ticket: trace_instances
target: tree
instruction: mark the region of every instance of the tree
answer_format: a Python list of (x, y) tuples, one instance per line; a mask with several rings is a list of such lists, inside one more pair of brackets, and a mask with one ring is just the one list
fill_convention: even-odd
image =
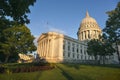
[(29, 5), (30, 7), (32, 5), (33, 6), (36, 1), (37, 0), (0, 0), (0, 18), (3, 17), (7, 17), (5, 18), (9, 17), (13, 19), (10, 19), (16, 22), (24, 24), (25, 23), (29, 23), (29, 19), (28, 18), (27, 13), (30, 13)]
[(102, 35), (102, 39), (98, 39), (100, 40), (96, 39), (91, 40), (88, 42), (88, 46), (87, 50), (88, 54), (94, 56), (96, 61), (100, 61), (98, 62), (102, 61), (103, 65), (105, 63), (105, 59), (107, 55), (108, 56), (112, 55), (115, 51), (111, 44), (110, 42), (109, 44), (108, 40), (107, 42), (103, 36)]
[(101, 49), (100, 51), (101, 46), (100, 45), (100, 41), (97, 39), (92, 39), (94, 40), (90, 40), (88, 43), (87, 52), (90, 56), (91, 55), (95, 57), (95, 60), (99, 59), (98, 58), (98, 54), (99, 56)]
[(119, 64), (120, 62), (120, 55), (118, 46), (120, 45), (120, 2), (118, 2), (117, 6), (114, 10), (107, 12), (109, 18), (108, 19), (106, 22), (106, 26), (103, 31), (104, 31), (105, 35), (106, 34), (109, 41), (110, 42), (114, 44), (115, 44), (116, 48), (115, 48), (118, 56)]
[(114, 55), (112, 54), (116, 51), (115, 50), (111, 42), (109, 42), (109, 41), (106, 34), (103, 33), (101, 37), (100, 35), (101, 47), (101, 53), (99, 54), (100, 56), (100, 60), (101, 58), (103, 65), (105, 63), (106, 57), (110, 57), (112, 55)]
[(25, 53), (23, 54), (37, 50), (36, 49), (36, 48), (33, 42), (34, 38), (31, 34), (30, 31), (26, 26), (21, 25), (17, 26), (19, 25), (15, 26), (14, 26), (10, 28), (5, 29), (3, 35), (5, 36), (5, 40), (3, 44), (2, 42), (0, 45), (2, 46), (0, 50), (2, 51), (0, 52), (3, 52), (6, 57), (5, 58), (5, 62), (7, 62), (10, 56), (18, 55), (20, 53)]
[[(20, 49), (15, 49), (18, 47), (14, 47), (19, 43), (14, 43), (15, 38), (16, 38), (17, 41), (17, 37), (14, 37), (16, 35), (12, 33), (17, 33), (22, 32), (20, 33), (24, 32), (22, 30), (26, 28), (27, 32), (29, 29), (23, 25), (27, 24), (30, 23), (30, 19), (29, 21), (28, 16), (27, 14), (31, 12), (30, 11), (29, 7), (35, 5), (33, 4), (37, 1), (35, 0), (0, 0), (0, 60), (4, 61), (4, 56), (8, 56), (8, 59), (10, 55), (15, 56), (16, 56), (17, 53), (20, 52), (26, 52), (27, 50), (30, 51), (35, 50), (31, 48), (31, 50), (27, 48), (25, 48), (26, 44), (22, 44), (22, 38), (23, 39), (23, 41), (25, 41), (24, 39), (25, 39), (27, 38), (23, 38), (22, 37), (22, 35), (23, 37), (25, 33), (24, 33), (20, 35), (19, 34), (19, 38), (21, 36), (21, 40), (19, 42), (20, 45), (23, 46), (25, 46), (20, 48)], [(32, 39), (33, 36), (29, 33), (28, 32), (29, 37), (32, 37), (29, 39), (30, 40), (32, 40), (27, 43), (30, 43), (30, 47), (31, 46), (33, 45), (32, 41), (33, 42), (33, 37)], [(25, 27), (23, 29), (22, 25), (23, 26)], [(34, 45), (33, 48), (35, 48)], [(6, 60), (7, 62), (7, 57)], [(16, 27), (20, 27), (18, 28)], [(18, 50), (18, 52), (16, 51)], [(21, 27), (21, 30), (20, 28)], [(14, 31), (11, 31), (12, 30)], [(11, 38), (13, 39), (10, 39)], [(26, 40), (27, 41), (29, 41), (27, 40)]]

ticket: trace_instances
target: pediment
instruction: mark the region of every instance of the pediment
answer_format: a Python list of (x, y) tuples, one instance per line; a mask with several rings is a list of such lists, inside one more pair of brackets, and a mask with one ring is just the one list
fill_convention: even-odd
[(38, 38), (37, 42), (42, 39), (46, 37), (47, 35), (48, 34), (45, 33), (41, 34), (42, 35)]

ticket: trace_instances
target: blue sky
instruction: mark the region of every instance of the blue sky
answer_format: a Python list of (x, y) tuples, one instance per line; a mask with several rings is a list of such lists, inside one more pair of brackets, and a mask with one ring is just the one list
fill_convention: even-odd
[(86, 12), (87, 11), (88, 11), (90, 16), (96, 19), (97, 22), (102, 29), (105, 27), (105, 23), (108, 18), (107, 14), (105, 13), (108, 11), (113, 10), (116, 6), (119, 0), (37, 0), (37, 1), (33, 7), (30, 7), (31, 12), (28, 16), (31, 22), (31, 23), (27, 25), (30, 29), (33, 35), (35, 36), (39, 36), (43, 33), (50, 31), (54, 31), (66, 34), (67, 35), (74, 38), (77, 38), (77, 34), (76, 34), (78, 30), (80, 23), (85, 16)]

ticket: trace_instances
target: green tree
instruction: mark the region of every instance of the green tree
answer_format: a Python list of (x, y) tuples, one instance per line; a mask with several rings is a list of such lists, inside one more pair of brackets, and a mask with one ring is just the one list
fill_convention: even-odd
[(109, 41), (110, 42), (114, 44), (115, 44), (116, 48), (115, 48), (118, 56), (119, 64), (120, 62), (120, 55), (118, 46), (120, 45), (120, 2), (118, 2), (117, 6), (114, 10), (107, 12), (109, 18), (108, 19), (106, 22), (106, 27), (104, 29), (104, 33), (106, 34)]
[(5, 18), (9, 17), (12, 19), (10, 20), (16, 21), (16, 22), (24, 24), (25, 23), (29, 23), (30, 19), (29, 21), (27, 14), (31, 12), (30, 11), (29, 7), (32, 5), (33, 6), (36, 1), (37, 0), (0, 0), (0, 18), (3, 17), (7, 17)]
[(4, 37), (5, 35), (5, 39), (4, 43), (1, 43), (1, 47), (2, 46), (0, 50), (1, 50), (2, 54), (3, 52), (5, 56), (5, 62), (7, 62), (9, 58), (10, 57), (16, 55), (20, 53), (26, 53), (31, 52), (36, 50), (36, 48), (33, 42), (34, 38), (31, 34), (30, 30), (25, 26), (21, 25), (17, 26), (19, 25), (15, 26), (14, 26), (10, 28), (5, 29), (3, 33)]
[[(27, 40), (25, 41), (28, 41), (28, 42), (31, 47), (33, 44), (33, 40), (32, 36), (33, 37), (30, 33), (28, 34), (29, 36), (28, 38), (27, 37), (25, 38), (21, 38), (21, 39), (19, 42), (19, 43), (22, 47), (23, 46), (25, 46), (19, 49), (17, 49), (18, 45), (17, 47), (13, 47), (16, 46), (18, 43), (14, 43), (13, 41), (15, 41), (15, 38), (17, 39), (17, 37), (14, 37), (16, 35), (13, 35), (13, 33), (17, 33), (21, 32), (22, 34), (23, 30), (24, 29), (20, 29), (20, 27), (23, 28), (22, 26), (26, 27), (23, 25), (30, 23), (30, 20), (28, 18), (28, 13), (30, 13), (30, 6), (33, 6), (36, 1), (37, 0), (0, 0), (0, 60), (4, 61), (4, 59), (5, 61), (4, 56), (8, 56), (9, 59), (9, 56), (14, 56), (19, 52), (27, 52), (26, 48), (27, 49), (26, 47), (25, 49), (26, 44), (22, 44), (22, 42), (23, 41), (24, 41), (26, 40), (22, 40), (22, 39), (27, 39), (31, 40), (31, 44), (30, 42), (30, 41)], [(32, 48), (32, 47), (31, 48), (27, 50), (31, 51), (35, 49), (33, 49)], [(23, 37), (25, 33), (20, 35), (18, 35), (22, 37), (22, 35)], [(36, 47), (33, 46), (33, 48), (34, 48)], [(17, 28), (18, 26), (19, 28), (19, 29)], [(15, 28), (16, 30), (16, 31), (14, 30)], [(27, 30), (26, 28), (27, 32), (29, 29)], [(30, 35), (32, 37), (30, 38)], [(6, 60), (7, 62), (7, 57)], [(20, 42), (21, 40), (21, 42), (20, 44)], [(14, 31), (11, 31), (12, 30)]]
[(94, 39), (89, 41), (88, 43), (88, 47), (87, 50), (88, 54), (94, 56), (96, 61), (98, 62), (99, 61), (100, 62), (101, 60), (104, 65), (106, 57), (107, 56), (113, 55), (113, 54), (115, 51), (111, 44), (112, 43), (110, 43), (103, 38), (104, 39), (97, 40), (99, 39)]
[(103, 64), (105, 64), (106, 57), (113, 55), (113, 54), (115, 51), (115, 49), (114, 49), (112, 44), (106, 39), (104, 34), (102, 35), (101, 44), (101, 53), (98, 55), (100, 55), (100, 59), (103, 60)]
[(87, 53), (92, 56), (94, 56), (96, 61), (98, 61), (98, 56), (101, 52), (100, 48), (101, 50), (101, 42), (97, 39), (93, 39), (88, 42)]

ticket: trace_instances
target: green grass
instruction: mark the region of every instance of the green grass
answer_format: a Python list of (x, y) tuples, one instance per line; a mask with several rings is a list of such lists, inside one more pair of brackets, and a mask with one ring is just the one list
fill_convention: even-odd
[(72, 64), (56, 64), (56, 68), (55, 68), (51, 70), (40, 71), (36, 72), (26, 73), (15, 73), (11, 74), (13, 73), (7, 74), (0, 74), (0, 80), (120, 80), (120, 68), (118, 67), (116, 68), (112, 66), (113, 67), (101, 66), (96, 66), (88, 65)]

